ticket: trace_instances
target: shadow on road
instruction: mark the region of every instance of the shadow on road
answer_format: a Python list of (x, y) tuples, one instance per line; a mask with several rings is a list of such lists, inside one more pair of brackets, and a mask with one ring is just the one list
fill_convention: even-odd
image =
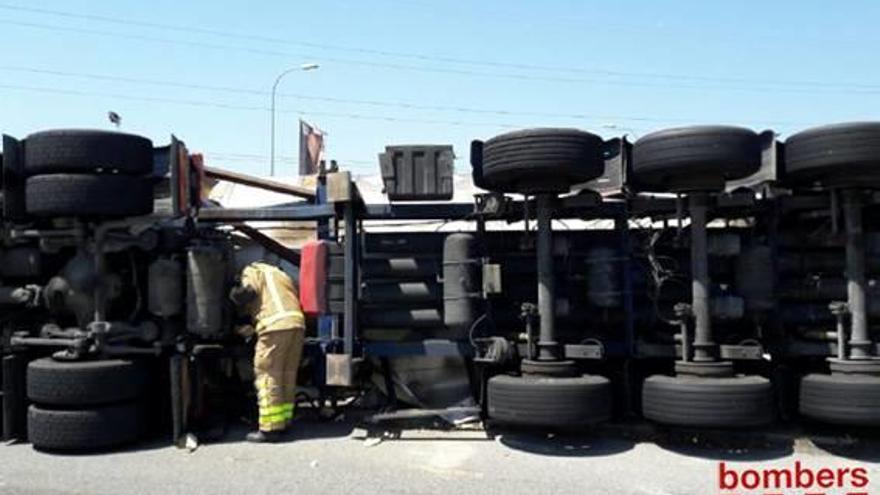
[[(338, 420), (330, 419), (321, 419), (312, 415), (307, 415), (296, 420), (290, 430), (285, 433), (279, 443), (294, 442), (335, 438), (342, 438), (350, 436), (356, 426), (356, 421), (343, 419)], [(211, 439), (204, 437), (205, 444), (210, 445), (244, 442), (247, 434), (252, 431), (254, 427), (242, 421), (229, 425), (224, 433)]]
[(880, 462), (880, 429), (865, 427), (842, 427), (812, 423), (808, 423), (805, 428), (804, 436), (809, 439), (816, 448), (833, 455), (854, 460), (876, 463)]
[(170, 437), (166, 435), (159, 438), (154, 436), (128, 445), (95, 449), (77, 450), (54, 450), (31, 447), (36, 451), (42, 454), (57, 456), (82, 457), (111, 455), (122, 456), (170, 448), (172, 444)]
[(544, 455), (569, 456), (590, 456), (613, 455), (632, 449), (637, 443), (652, 443), (665, 450), (683, 455), (715, 460), (747, 461), (762, 461), (786, 457), (794, 452), (794, 438), (785, 434), (755, 431), (742, 432), (726, 431), (685, 430), (672, 428), (662, 428), (647, 422), (610, 423), (597, 426), (591, 434), (582, 433), (551, 435), (537, 431), (525, 432), (500, 430), (494, 433), (501, 437), (501, 443), (513, 449)]
[(585, 457), (608, 456), (622, 453), (630, 450), (636, 445), (633, 441), (621, 438), (608, 438), (585, 434), (566, 433), (550, 434), (533, 431), (521, 431), (500, 430), (491, 432), (503, 446), (516, 450), (537, 455), (563, 457)]
[(857, 442), (852, 444), (824, 443), (820, 440), (814, 440), (813, 443), (819, 449), (829, 454), (843, 458), (865, 462), (874, 463), (880, 463), (880, 443), (875, 441), (871, 442)]
[(740, 462), (759, 461), (765, 461), (787, 457), (794, 452), (794, 439), (781, 436), (775, 436), (765, 435), (760, 432), (751, 432), (746, 434), (722, 432), (686, 431), (668, 431), (653, 439), (654, 443), (663, 449), (683, 455), (708, 459)]

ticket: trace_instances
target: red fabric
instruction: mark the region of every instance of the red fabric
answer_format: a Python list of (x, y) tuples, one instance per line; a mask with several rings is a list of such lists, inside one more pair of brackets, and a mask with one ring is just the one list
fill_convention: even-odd
[(324, 132), (300, 119), (300, 141), (299, 160), (300, 164), (299, 171), (300, 175), (310, 175), (318, 173), (320, 163), (323, 159), (324, 151)]
[(299, 284), (300, 284), (300, 300), (302, 309), (305, 314), (314, 316), (326, 312), (326, 284), (327, 276), (326, 272), (328, 248), (327, 241), (309, 241), (302, 247), (301, 256)]
[(204, 184), (206, 177), (204, 169), (204, 158), (202, 154), (198, 153), (190, 155), (190, 164), (193, 171), (193, 182), (191, 190), (195, 196), (195, 204), (201, 205), (205, 201), (209, 199), (205, 193), (205, 191), (202, 186)]

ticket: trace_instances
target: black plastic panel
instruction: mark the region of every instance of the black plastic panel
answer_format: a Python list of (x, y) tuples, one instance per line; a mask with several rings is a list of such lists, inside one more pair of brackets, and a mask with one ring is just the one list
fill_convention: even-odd
[(418, 145), (414, 146), (387, 146), (385, 152), (379, 155), (380, 167), (385, 190), (390, 201), (406, 201), (449, 200), (453, 197), (453, 173), (454, 155), (452, 146), (444, 145)]

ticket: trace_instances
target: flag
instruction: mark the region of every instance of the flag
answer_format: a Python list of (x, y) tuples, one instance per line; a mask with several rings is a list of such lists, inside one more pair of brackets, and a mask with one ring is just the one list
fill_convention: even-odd
[(317, 174), (319, 165), (323, 158), (324, 144), (324, 132), (315, 127), (300, 119), (300, 138), (299, 161), (299, 175), (308, 175)]

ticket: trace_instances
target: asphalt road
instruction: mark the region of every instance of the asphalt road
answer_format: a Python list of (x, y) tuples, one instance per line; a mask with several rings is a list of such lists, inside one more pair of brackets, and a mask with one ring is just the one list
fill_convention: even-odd
[(554, 436), (532, 433), (501, 433), (493, 437), (480, 430), (457, 431), (404, 430), (398, 438), (381, 438), (381, 432), (367, 432), (345, 422), (329, 423), (302, 422), (290, 442), (271, 445), (253, 445), (242, 442), (244, 430), (231, 432), (222, 443), (202, 445), (192, 453), (157, 442), (122, 452), (106, 454), (56, 455), (39, 452), (27, 444), (0, 446), (0, 493), (51, 494), (72, 493), (95, 494), (205, 494), (246, 493), (250, 494), (327, 493), (414, 493), (454, 495), (496, 493), (515, 494), (704, 494), (725, 493), (718, 489), (719, 459), (738, 469), (790, 468), (797, 461), (810, 468), (865, 467), (870, 480), (869, 493), (880, 493), (880, 448), (875, 444), (836, 447), (838, 456), (806, 439), (762, 441), (755, 445), (717, 445), (689, 435), (655, 441), (631, 440), (622, 436), (603, 434), (597, 437)]

